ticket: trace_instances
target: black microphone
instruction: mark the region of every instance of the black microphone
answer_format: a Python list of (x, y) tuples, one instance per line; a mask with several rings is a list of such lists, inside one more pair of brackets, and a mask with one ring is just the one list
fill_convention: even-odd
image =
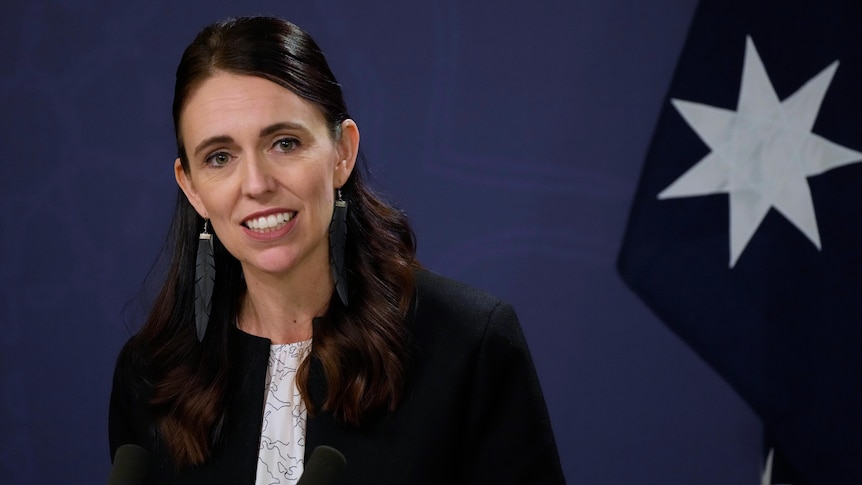
[(333, 483), (335, 479), (339, 476), (346, 464), (346, 458), (337, 449), (324, 445), (315, 448), (304, 467), (304, 471), (296, 485), (325, 485)]
[(114, 457), (113, 465), (108, 480), (108, 485), (142, 485), (146, 477), (147, 468), (149, 460), (149, 452), (143, 447), (133, 444), (124, 444), (116, 450)]

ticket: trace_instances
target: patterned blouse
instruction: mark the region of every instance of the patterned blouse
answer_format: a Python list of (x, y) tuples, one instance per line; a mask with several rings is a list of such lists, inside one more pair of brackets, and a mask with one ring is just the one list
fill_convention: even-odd
[(302, 361), (310, 354), (312, 339), (300, 342), (287, 344), (271, 345), (266, 381), (264, 409), (256, 478), (256, 485), (270, 485), (295, 484), (303, 473), (307, 411), (296, 384), (296, 371)]

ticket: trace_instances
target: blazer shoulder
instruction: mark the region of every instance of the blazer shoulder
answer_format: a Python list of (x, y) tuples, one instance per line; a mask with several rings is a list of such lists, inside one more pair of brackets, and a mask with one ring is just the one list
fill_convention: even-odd
[(418, 327), (431, 326), (435, 329), (454, 333), (466, 337), (482, 339), (489, 327), (517, 325), (517, 317), (511, 305), (497, 297), (485, 291), (427, 270), (417, 270), (414, 306), (414, 319)]
[(138, 387), (149, 380), (150, 372), (148, 361), (144, 354), (140, 340), (137, 335), (130, 337), (119, 351), (115, 364), (114, 378), (115, 384), (119, 382), (125, 386), (134, 387)]
[(486, 314), (498, 306), (507, 304), (495, 296), (485, 291), (425, 269), (416, 271), (416, 304), (423, 307), (429, 306), (442, 307), (452, 313), (466, 314), (477, 313)]

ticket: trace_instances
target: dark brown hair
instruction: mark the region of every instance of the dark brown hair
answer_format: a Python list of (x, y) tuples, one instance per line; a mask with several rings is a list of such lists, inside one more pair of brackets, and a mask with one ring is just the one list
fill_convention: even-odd
[[(407, 343), (404, 325), (413, 292), (413, 272), (416, 265), (414, 235), (404, 215), (378, 198), (364, 183), (359, 162), (341, 191), (349, 203), (347, 248), (345, 254), (350, 306), (343, 306), (337, 296), (332, 298), (325, 318), (314, 323), (312, 354), (298, 369), (297, 383), (310, 412), (316, 411), (308, 396), (309, 361), (319, 359), (328, 388), (321, 411), (331, 412), (343, 422), (358, 424), (369, 411), (382, 408), (394, 409), (400, 401), (405, 377)], [(204, 342), (197, 342), (194, 326), (193, 293), (197, 235), (204, 223), (180, 191), (171, 230), (173, 251), (167, 276), (144, 326), (132, 343), (149, 361), (153, 390), (151, 405), (162, 439), (179, 467), (204, 462), (223, 425), (232, 359), (230, 336), (245, 287), (239, 262), (215, 239), (216, 276), (209, 327)], [(179, 128), (182, 111), (191, 93), (204, 81), (219, 71), (254, 76), (273, 81), (315, 105), (325, 115), (333, 139), (339, 139), (341, 122), (349, 117), (340, 88), (316, 42), (305, 32), (287, 21), (269, 17), (248, 17), (224, 20), (203, 29), (185, 51), (177, 69), (173, 113), (179, 156), (186, 172), (189, 166)]]

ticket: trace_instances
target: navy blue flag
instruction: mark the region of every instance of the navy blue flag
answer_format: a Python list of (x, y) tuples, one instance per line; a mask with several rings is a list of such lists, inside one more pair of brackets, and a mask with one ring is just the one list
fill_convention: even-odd
[(618, 262), (621, 277), (664, 322), (732, 385), (760, 417), (793, 476), (793, 484), (862, 484), (862, 1), (704, 0), (697, 10), (642, 172)]

